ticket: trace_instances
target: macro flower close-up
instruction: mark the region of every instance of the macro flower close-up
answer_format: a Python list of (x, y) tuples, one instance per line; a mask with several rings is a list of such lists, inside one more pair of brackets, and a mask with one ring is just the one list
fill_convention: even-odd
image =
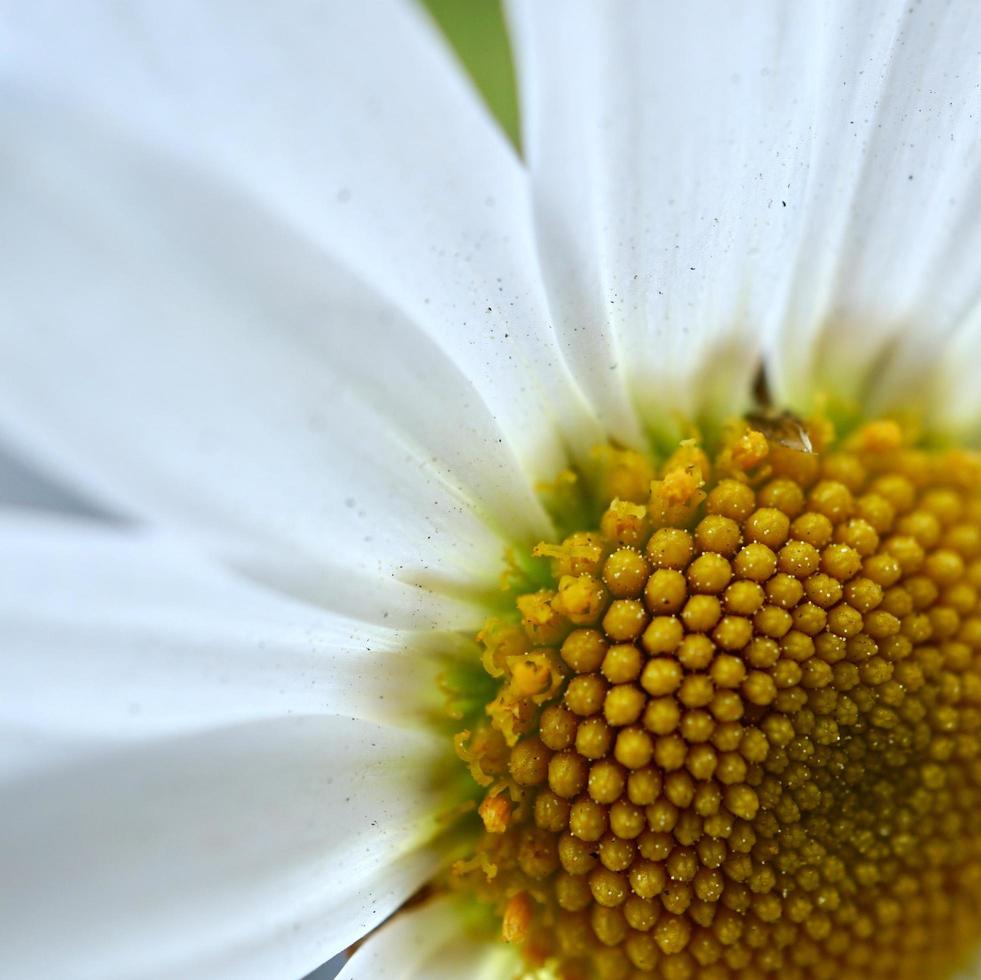
[(950, 980), (981, 977), (981, 10), (973, 0), (751, 0), (467, 0), (167, 0), (0, 0), (0, 845), (0, 976), (84, 980), (337, 977), (346, 980)]

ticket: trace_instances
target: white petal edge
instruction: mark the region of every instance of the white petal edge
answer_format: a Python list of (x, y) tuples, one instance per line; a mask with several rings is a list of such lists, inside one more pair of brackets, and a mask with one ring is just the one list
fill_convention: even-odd
[[(54, 759), (91, 752), (94, 746), (203, 731), (221, 726), (302, 715), (324, 715), (425, 729), (436, 699), (435, 679), (442, 657), (452, 656), (458, 640), (450, 636), (395, 631), (337, 615), (259, 586), (200, 556), (184, 544), (154, 533), (0, 510), (0, 689), (0, 722), (20, 738), (28, 765), (45, 743), (51, 744)], [(18, 751), (8, 738), (1, 770), (15, 767)]]
[(22, 137), (6, 152), (5, 210), (12, 233), (4, 238), (0, 277), (13, 314), (0, 340), (9, 379), (0, 395), (0, 428), (53, 470), (69, 475), (118, 508), (189, 531), (239, 568), (345, 612), (406, 624), (474, 626), (482, 617), (471, 601), (434, 598), (434, 589), (448, 584), (462, 597), (496, 587), (506, 541), (532, 541), (549, 533), (549, 524), (524, 472), (470, 382), (420, 330), (314, 244), (283, 226), (259, 206), (198, 172), (131, 143), (125, 134), (25, 96), (6, 100), (3, 111)]
[(6, 874), (18, 884), (0, 899), (6, 936), (0, 956), (3, 975), (103, 978), (236, 976), (293, 980), (323, 962), (385, 918), (431, 875), (439, 860), (438, 849), (426, 846), (438, 827), (438, 796), (428, 779), (434, 756), (431, 741), (419, 734), (350, 719), (305, 717), (263, 721), (180, 738), (163, 739), (92, 758), (85, 763), (17, 780), (0, 788), (0, 825)]
[[(807, 58), (798, 69), (809, 80), (799, 99), (809, 157), (806, 179), (795, 183), (792, 204), (800, 213), (800, 237), (766, 327), (777, 339), (771, 362), (775, 391), (782, 400), (805, 407), (826, 390), (873, 413), (892, 410), (921, 411), (930, 422), (958, 416), (976, 388), (975, 378), (944, 376), (944, 349), (981, 303), (981, 229), (974, 217), (981, 206), (981, 86), (976, 72), (981, 35), (981, 8), (967, 0), (913, 4), (890, 0), (867, 3), (815, 3), (816, 22)], [(975, 400), (973, 426), (981, 422)]]
[(365, 281), (378, 288), (455, 359), (484, 400), (523, 464), (537, 476), (554, 476), (564, 457), (559, 437), (585, 450), (597, 439), (589, 414), (561, 360), (548, 322), (531, 238), (527, 184), (519, 162), (419, 7), (399, 0), (379, 0), (371, 4), (302, 4), (285, 8), (256, 4), (136, 3), (121, 9), (88, 2), (67, 24), (58, 4), (14, 5), (7, 17), (10, 74), (22, 84), (87, 107), (144, 140), (207, 167), (262, 201), (268, 210), (338, 257)]
[(507, 980), (520, 974), (520, 959), (513, 950), (504, 945), (474, 936), (468, 928), (466, 902), (458, 897), (442, 896), (401, 912), (365, 940), (337, 975), (337, 980), (436, 980)]
[[(591, 398), (606, 404), (605, 418), (625, 419), (633, 406), (645, 429), (665, 431), (681, 416), (714, 416), (740, 410), (747, 401), (760, 346), (762, 320), (795, 228), (794, 210), (783, 205), (807, 158), (790, 135), (777, 153), (773, 140), (800, 130), (797, 79), (810, 42), (808, 16), (776, 1), (748, 4), (651, 4), (639, 0), (609, 5), (580, 0), (514, 0), (509, 5), (522, 96), (525, 142), (532, 177), (540, 254), (563, 347)], [(615, 378), (630, 392), (630, 405), (611, 404), (606, 392), (619, 390)]]

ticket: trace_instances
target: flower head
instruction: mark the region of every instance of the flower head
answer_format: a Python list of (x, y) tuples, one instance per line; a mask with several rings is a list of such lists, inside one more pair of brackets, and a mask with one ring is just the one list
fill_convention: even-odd
[(5, 15), (2, 291), (0, 431), (21, 452), (122, 521), (3, 514), (3, 842), (6, 875), (4, 971), (16, 975), (298, 977), (392, 919), (352, 955), (345, 978), (549, 975), (574, 980), (943, 976), (965, 963), (978, 939), (981, 518), (977, 479), (979, 305), (977, 10), (972, 3), (745, 5), (513, 1), (507, 9), (523, 115), (521, 158), (498, 130), (422, 10), (411, 4), (106, 4), (30, 4)]

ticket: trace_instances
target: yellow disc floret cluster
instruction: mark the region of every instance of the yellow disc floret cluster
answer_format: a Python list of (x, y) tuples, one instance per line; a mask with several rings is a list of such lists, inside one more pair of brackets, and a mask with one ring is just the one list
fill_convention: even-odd
[(594, 475), (600, 498), (596, 525), (534, 550), (551, 569), (551, 584), (518, 597), (515, 617), (491, 621), (480, 635), (484, 666), (498, 686), (479, 723), (457, 736), (457, 749), (481, 787), (479, 839), (454, 872), (455, 883), (495, 909), (505, 939), (520, 946), (529, 965), (567, 980), (722, 980), (728, 978), (940, 980), (958, 966), (981, 935), (981, 502), (978, 461), (964, 451), (911, 449), (898, 425), (883, 420), (836, 442), (819, 426), (813, 428), (814, 453), (790, 448), (743, 424), (711, 458), (693, 439), (659, 464), (638, 453), (605, 447)]

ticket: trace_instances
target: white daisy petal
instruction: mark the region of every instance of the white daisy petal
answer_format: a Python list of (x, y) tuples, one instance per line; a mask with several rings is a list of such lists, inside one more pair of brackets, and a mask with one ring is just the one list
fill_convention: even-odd
[(2, 975), (93, 978), (233, 977), (296, 980), (391, 914), (434, 870), (437, 857), (425, 844), (435, 829), (434, 792), (418, 775), (434, 762), (434, 745), (423, 735), (343, 718), (308, 717), (262, 721), (187, 737), (164, 739), (93, 759), (87, 765), (50, 771), (0, 787), (0, 832), (6, 881), (17, 884), (2, 891), (0, 914), (5, 927), (0, 962)]
[(399, 635), (284, 597), (201, 560), (182, 546), (153, 536), (102, 526), (36, 520), (9, 514), (0, 518), (0, 619), (4, 657), (0, 658), (1, 724), (20, 732), (26, 744), (33, 733), (61, 746), (73, 741), (78, 749), (116, 739), (178, 734), (241, 722), (305, 714), (333, 715), (422, 727), (431, 701), (436, 665), (425, 656), (441, 641), (438, 636)]
[(90, 516), (96, 516), (99, 512), (91, 503), (81, 498), (66, 487), (51, 480), (26, 463), (24, 459), (10, 451), (8, 447), (0, 442), (0, 507), (21, 507)]
[(519, 960), (514, 950), (501, 943), (480, 940), (471, 936), (466, 924), (467, 906), (460, 898), (444, 896), (398, 914), (364, 942), (338, 974), (338, 980), (430, 980), (498, 980), (518, 974)]
[(659, 428), (676, 413), (700, 415), (731, 411), (746, 400), (757, 351), (759, 328), (794, 229), (793, 211), (783, 203), (798, 180), (807, 152), (773, 147), (776, 136), (800, 129), (798, 78), (811, 41), (807, 17), (775, 1), (746, 4), (651, 4), (513, 0), (511, 15), (522, 92), (527, 152), (533, 178), (539, 243), (559, 332), (591, 398), (606, 406), (608, 417), (621, 418), (623, 409), (609, 403), (610, 380), (621, 377), (647, 428)]
[[(45, 768), (74, 761), (98, 747), (99, 741), (72, 737), (57, 736), (48, 731), (41, 731), (32, 722), (27, 725), (10, 722), (0, 714), (0, 784), (24, 775), (38, 772)], [(7, 672), (0, 667), (0, 675)]]
[(5, 171), (7, 228), (0, 251), (0, 280), (12, 314), (0, 340), (8, 381), (0, 394), (0, 421), (22, 445), (117, 506), (190, 530), (249, 572), (345, 612), (407, 622), (472, 625), (480, 616), (459, 602), (437, 601), (417, 585), (438, 585), (437, 575), (478, 588), (494, 588), (505, 539), (531, 540), (548, 532), (548, 523), (521, 468), (469, 381), (417, 328), (310, 242), (280, 225), (250, 198), (239, 197), (195, 171), (127, 143), (123, 135), (22, 97), (3, 105), (22, 136), (8, 149)]
[[(977, 71), (981, 8), (969, 0), (918, 4), (881, 0), (870, 3), (819, 3), (809, 58), (798, 67), (802, 77), (811, 80), (801, 93), (799, 131), (808, 134), (810, 162), (806, 180), (795, 182), (788, 204), (801, 212), (802, 234), (771, 321), (779, 336), (773, 367), (777, 390), (784, 400), (804, 404), (824, 388), (847, 399), (863, 400), (871, 410), (917, 407), (927, 381), (941, 347), (981, 300), (981, 275), (976, 257), (981, 251), (981, 228), (975, 218), (981, 196), (981, 142), (978, 138), (981, 97)], [(782, 152), (788, 137), (774, 129), (775, 151)]]
[[(951, 394), (937, 368), (937, 346), (961, 327), (981, 297), (975, 254), (981, 249), (981, 231), (972, 216), (981, 197), (981, 144), (976, 137), (981, 91), (974, 78), (978, 8), (967, 0), (947, 4), (851, 3), (651, 5), (552, 4), (513, 0), (512, 18), (525, 99), (526, 136), (545, 268), (561, 329), (586, 360), (622, 372), (647, 423), (667, 411), (695, 411), (709, 398), (730, 409), (748, 389), (756, 334), (774, 335), (773, 388), (778, 400), (806, 410), (823, 390), (875, 412), (901, 405), (942, 413)], [(575, 336), (584, 319), (593, 327), (593, 349)], [(587, 385), (591, 397), (602, 400), (602, 375)]]
[[(547, 319), (532, 243), (526, 180), (520, 164), (420, 10), (407, 3), (383, 0), (370, 4), (304, 4), (288, 7), (254, 4), (138, 3), (121, 9), (91, 2), (69, 19), (60, 16), (58, 3), (15, 8), (8, 21), (11, 74), (23, 84), (84, 105), (146, 142), (211, 169), (255, 198), (311, 241), (334, 252), (364, 280), (375, 285), (457, 361), (506, 433), (508, 441), (534, 473), (553, 475), (562, 458), (548, 414), (563, 421), (565, 438), (591, 442), (585, 407), (560, 359)], [(442, 404), (452, 419), (461, 417), (463, 407), (446, 395)]]
[(981, 300), (951, 339), (941, 349), (932, 380), (935, 387), (932, 407), (934, 420), (939, 427), (961, 437), (968, 443), (976, 446), (981, 440), (981, 387), (977, 382), (978, 366), (981, 362)]

